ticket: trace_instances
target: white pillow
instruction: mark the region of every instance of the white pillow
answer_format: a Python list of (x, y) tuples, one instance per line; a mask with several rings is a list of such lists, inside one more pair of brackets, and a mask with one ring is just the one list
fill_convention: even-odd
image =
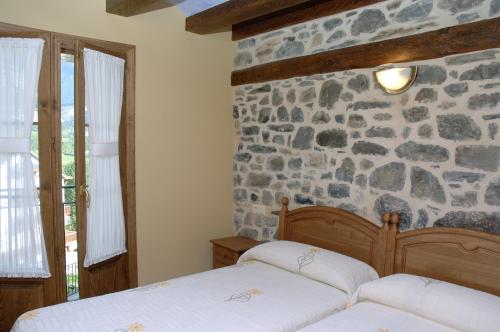
[(343, 291), (352, 296), (358, 287), (362, 284), (379, 278), (377, 273), (371, 266), (353, 258), (331, 251), (305, 244), (288, 241), (273, 241), (255, 247), (246, 252), (239, 260), (237, 264), (251, 260), (258, 260), (287, 270), (330, 285)]
[(375, 302), (415, 314), (465, 332), (500, 332), (500, 297), (454, 284), (418, 276), (403, 274), (395, 274), (363, 285), (358, 289), (357, 302), (365, 300)]

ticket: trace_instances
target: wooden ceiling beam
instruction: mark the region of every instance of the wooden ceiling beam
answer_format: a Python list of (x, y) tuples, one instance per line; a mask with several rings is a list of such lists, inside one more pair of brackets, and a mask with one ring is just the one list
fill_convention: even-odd
[(324, 17), (379, 3), (386, 0), (313, 0), (302, 4), (291, 7), (263, 16), (235, 24), (232, 30), (232, 37), (233, 41), (239, 40), (263, 33), (283, 28), (289, 26), (302, 23)]
[(106, 0), (106, 12), (112, 14), (127, 17), (133, 16), (157, 10), (169, 7), (176, 4), (176, 1), (162, 0)]
[(471, 52), (500, 47), (500, 18), (490, 19), (410, 36), (335, 50), (289, 59), (273, 62), (233, 72), (232, 77), (232, 86), (286, 79), (317, 74), (364, 68), (371, 68), (390, 63), (399, 63), (434, 59), (456, 54)]
[(186, 31), (193, 32), (199, 34), (205, 34), (216, 33), (226, 31), (231, 31), (233, 25), (288, 8), (294, 6), (310, 2), (313, 0), (231, 0), (197, 14), (191, 16), (186, 19)]

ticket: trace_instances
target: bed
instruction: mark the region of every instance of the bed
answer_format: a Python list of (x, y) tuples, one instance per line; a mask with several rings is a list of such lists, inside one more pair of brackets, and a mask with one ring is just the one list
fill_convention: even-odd
[(391, 257), (386, 250), (391, 247), (391, 240), (397, 233), (398, 219), (397, 215), (384, 214), (381, 228), (350, 212), (328, 207), (309, 207), (288, 211), (288, 199), (283, 199), (280, 217), (279, 241), (257, 246), (243, 255), (237, 265), (171, 280), (126, 291), (34, 310), (20, 316), (13, 328), (13, 332), (72, 331), (103, 331), (126, 332), (159, 331), (294, 331), (345, 309), (358, 286), (365, 282), (377, 279), (392, 267), (385, 261)]
[(353, 306), (337, 314), (310, 325), (301, 331), (307, 332), (316, 331), (371, 332), (415, 332), (419, 331), (438, 332), (460, 331), (469, 332), (500, 332), (500, 254), (500, 237), (470, 230), (450, 228), (430, 228), (398, 234), (390, 249), (393, 269), (388, 271), (392, 275), (363, 284), (359, 289), (355, 297)]

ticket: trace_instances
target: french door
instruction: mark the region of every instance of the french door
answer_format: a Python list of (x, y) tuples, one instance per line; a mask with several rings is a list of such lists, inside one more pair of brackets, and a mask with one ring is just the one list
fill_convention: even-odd
[[(29, 38), (41, 38), (45, 41), (38, 93), (38, 106), (34, 122), (32, 143), (33, 147), (32, 155), (36, 157), (39, 196), (49, 266), (52, 277), (43, 279), (18, 279), (0, 278), (0, 332), (9, 331), (16, 318), (24, 312), (44, 306), (100, 295), (137, 286), (135, 211), (134, 97), (135, 65), (135, 48), (131, 46), (41, 31), (0, 23), (0, 37)], [(125, 81), (119, 143), (120, 173), (127, 240), (127, 253), (118, 256), (87, 268), (82, 267), (86, 251), (86, 215), (88, 204), (92, 204), (92, 198), (87, 189), (87, 180), (89, 175), (88, 148), (88, 118), (85, 105), (85, 87), (83, 50), (88, 48), (125, 59)]]

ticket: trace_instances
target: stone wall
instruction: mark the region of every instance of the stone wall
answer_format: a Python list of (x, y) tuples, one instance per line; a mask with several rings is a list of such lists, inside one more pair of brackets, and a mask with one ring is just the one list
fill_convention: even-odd
[(240, 69), (260, 64), (293, 57), (383, 40), (401, 37), (494, 17), (500, 16), (500, 0), (391, 0), (352, 11), (331, 16), (245, 39), (235, 44), (235, 68)]
[[(234, 118), (237, 140), (234, 161), (234, 176), (235, 224), (239, 233), (253, 238), (272, 239), (276, 234), (278, 219), (273, 212), (279, 210), (279, 200), (284, 194), (292, 199), (292, 208), (312, 204), (334, 206), (353, 211), (376, 223), (383, 211), (396, 211), (402, 214), (401, 230), (434, 226), (468, 227), (500, 235), (500, 140), (498, 135), (500, 122), (500, 48), (485, 51), (416, 63), (420, 70), (414, 86), (404, 94), (388, 95), (381, 91), (373, 80), (373, 69), (349, 71), (236, 87), (234, 91)], [(483, 4), (487, 1), (461, 1), (441, 0), (437, 7), (454, 3)], [(427, 1), (415, 1), (413, 5), (422, 5)], [(455, 10), (457, 14), (470, 11)]]

